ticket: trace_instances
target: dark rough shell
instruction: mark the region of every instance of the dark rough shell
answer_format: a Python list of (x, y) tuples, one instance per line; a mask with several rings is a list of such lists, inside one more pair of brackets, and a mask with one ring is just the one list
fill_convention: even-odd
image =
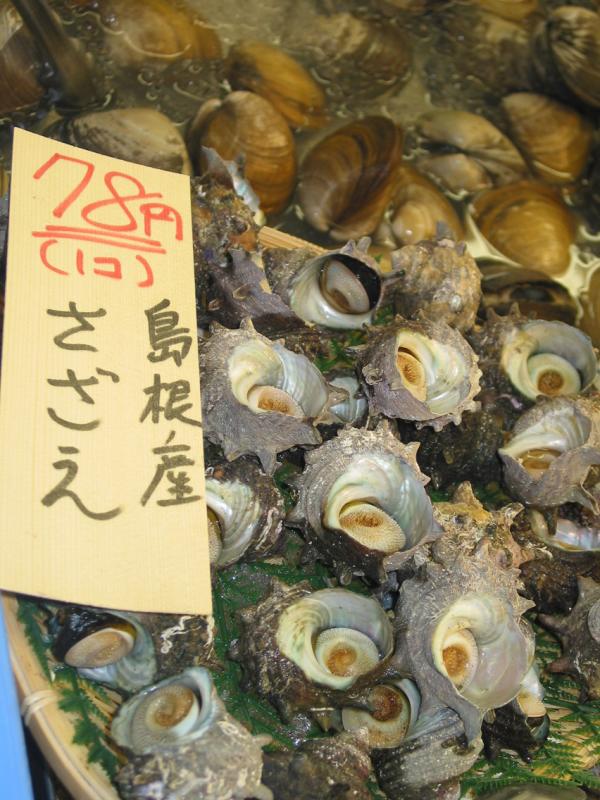
[(426, 319), (445, 322), (463, 332), (473, 327), (481, 298), (481, 274), (474, 260), (468, 253), (464, 244), (457, 244), (451, 239), (441, 239), (437, 241), (424, 241), (414, 245), (407, 245), (392, 254), (392, 271), (401, 275), (394, 287), (394, 298), (397, 311), (406, 318), (413, 319), (421, 312)]
[[(597, 511), (597, 499), (585, 488), (584, 483), (592, 466), (600, 464), (600, 421), (597, 400), (593, 398), (582, 398), (574, 399), (559, 397), (540, 402), (521, 416), (513, 428), (511, 440), (498, 451), (504, 466), (504, 480), (512, 496), (528, 506), (541, 507), (557, 506), (569, 502), (576, 502)], [(520, 462), (506, 451), (515, 437), (542, 423), (551, 425), (553, 420), (575, 420), (582, 432), (583, 442), (563, 452), (552, 461), (540, 477), (532, 476)]]
[(156, 682), (192, 667), (218, 668), (221, 666), (214, 647), (215, 626), (213, 617), (194, 615), (180, 615), (149, 613), (138, 614), (141, 623), (151, 636), (154, 646), (157, 664)]
[(411, 734), (396, 748), (374, 751), (372, 757), (378, 782), (390, 800), (436, 800), (440, 798), (457, 798), (461, 794), (453, 780), (473, 766), (482, 748), (482, 740), (478, 737), (467, 743), (462, 722), (459, 716), (449, 708), (442, 708), (431, 714), (421, 715)]
[(482, 726), (482, 735), (486, 757), (491, 761), (496, 760), (503, 749), (509, 749), (517, 752), (520, 757), (526, 762), (530, 762), (535, 754), (547, 738), (549, 731), (549, 719), (548, 715), (540, 717), (527, 717), (516, 699), (503, 706), (490, 712), (484, 719)]
[[(481, 374), (477, 364), (477, 358), (462, 335), (443, 322), (415, 321), (410, 322), (397, 317), (393, 324), (380, 330), (374, 329), (366, 345), (359, 348), (357, 363), (369, 402), (371, 414), (381, 413), (389, 417), (415, 421), (432, 426), (437, 432), (451, 422), (459, 425), (463, 411), (476, 411), (480, 405), (473, 400), (479, 391), (479, 378)], [(453, 409), (449, 413), (439, 414), (431, 411), (425, 402), (420, 401), (409, 392), (402, 380), (396, 366), (397, 349), (396, 338), (401, 331), (419, 334), (445, 346), (447, 350), (447, 358), (454, 358), (464, 365), (465, 375), (460, 387), (460, 396)]]
[(368, 738), (362, 730), (352, 734), (344, 733), (325, 739), (308, 740), (296, 750), (272, 753), (265, 753), (262, 778), (264, 785), (271, 789), (275, 800), (369, 800), (371, 794), (366, 783), (371, 770), (371, 764), (368, 752)]
[[(404, 445), (393, 435), (388, 422), (382, 422), (375, 431), (347, 428), (339, 432), (338, 436), (307, 454), (305, 470), (297, 482), (299, 493), (297, 505), (288, 518), (291, 524), (303, 527), (310, 539), (314, 539), (317, 547), (333, 562), (334, 569), (339, 572), (349, 568), (356, 574), (364, 574), (376, 581), (384, 580), (386, 571), (398, 569), (402, 563), (411, 557), (417, 549), (438, 538), (443, 530), (434, 520), (432, 506), (423, 488), (428, 479), (419, 470), (415, 460), (416, 446), (412, 444)], [(412, 525), (402, 526), (407, 536), (407, 548), (388, 555), (375, 549), (371, 549), (354, 540), (343, 531), (326, 528), (323, 523), (322, 516), (326, 499), (334, 484), (359, 456), (371, 458), (379, 455), (392, 459), (403, 468), (409, 467), (409, 475), (398, 487), (398, 496), (408, 498), (410, 491), (415, 495)]]
[(557, 636), (562, 646), (563, 656), (549, 665), (550, 671), (569, 674), (581, 684), (582, 699), (600, 700), (600, 584), (590, 578), (578, 577), (579, 596), (575, 606), (569, 615), (562, 617), (539, 615), (539, 622)]
[[(230, 330), (216, 325), (211, 337), (200, 346), (200, 369), (202, 385), (202, 411), (205, 436), (211, 441), (221, 446), (228, 460), (233, 460), (244, 454), (257, 454), (266, 473), (270, 474), (275, 470), (277, 453), (298, 445), (314, 445), (320, 443), (321, 438), (315, 426), (320, 422), (330, 421), (329, 408), (347, 395), (340, 390), (333, 391), (323, 381), (327, 399), (317, 416), (310, 418), (300, 418), (274, 411), (258, 414), (238, 401), (233, 394), (228, 372), (229, 359), (237, 346), (257, 340), (272, 349), (273, 343), (268, 339), (255, 332), (250, 321), (246, 320), (238, 330)], [(306, 370), (316, 369), (306, 362)], [(264, 434), (268, 428), (268, 437)]]

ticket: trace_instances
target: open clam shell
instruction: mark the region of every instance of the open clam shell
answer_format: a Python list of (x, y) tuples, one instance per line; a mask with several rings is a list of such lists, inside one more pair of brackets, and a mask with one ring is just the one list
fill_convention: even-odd
[(307, 250), (291, 251), (274, 250), (265, 252), (265, 271), (271, 287), (290, 307), (296, 315), (307, 322), (343, 330), (357, 329), (371, 323), (382, 299), (384, 278), (375, 260), (367, 252), (370, 242), (367, 237), (355, 244), (352, 240), (339, 249), (317, 256)]
[(367, 684), (382, 672), (393, 649), (393, 633), (390, 621), (383, 609), (376, 601), (343, 589), (328, 589), (312, 592), (307, 582), (290, 586), (274, 580), (270, 593), (255, 606), (244, 609), (241, 613), (242, 634), (232, 654), (242, 662), (245, 681), (275, 705), (283, 718), (288, 719), (294, 711), (347, 704), (347, 693), (353, 688)]
[(275, 547), (282, 532), (285, 512), (283, 499), (271, 479), (250, 458), (243, 458), (231, 463), (214, 464), (208, 467), (205, 474), (206, 500), (209, 517), (209, 548), (212, 566), (219, 569), (229, 566), (243, 558), (249, 560), (264, 557)]
[(518, 596), (519, 582), (515, 568), (502, 568), (492, 550), (483, 542), (469, 556), (462, 552), (446, 565), (428, 563), (424, 574), (406, 581), (401, 586), (396, 618), (397, 644), (393, 664), (413, 675), (421, 693), (424, 712), (443, 705), (454, 709), (463, 721), (467, 739), (470, 743), (479, 736), (482, 718), (487, 710), (503, 705), (514, 698), (532, 664), (534, 652), (534, 635), (520, 616), (533, 604)]
[(307, 455), (307, 467), (297, 483), (299, 492), (298, 503), (287, 519), (291, 524), (305, 526), (309, 537), (314, 537), (319, 550), (324, 553), (338, 571), (350, 570), (377, 580), (384, 580), (386, 571), (396, 569), (420, 547), (440, 536), (442, 528), (434, 521), (432, 505), (423, 487), (428, 480), (420, 471), (415, 460), (416, 446), (403, 444), (391, 433), (388, 422), (384, 422), (374, 431), (349, 428)]
[(438, 431), (451, 422), (458, 424), (464, 411), (478, 410), (479, 405), (473, 400), (479, 391), (479, 380), (481, 373), (477, 365), (477, 358), (462, 335), (443, 322), (417, 321), (410, 322), (397, 317), (393, 324), (373, 334), (365, 346), (359, 351), (358, 366), (368, 399), (371, 413), (382, 413), (389, 417), (410, 420), (429, 425)]
[(600, 464), (600, 439), (597, 403), (593, 400), (560, 398), (542, 401), (521, 416), (515, 425), (508, 443), (497, 452), (503, 462), (504, 480), (512, 495), (526, 505), (543, 508), (560, 505), (567, 502), (577, 502), (598, 513), (597, 500), (584, 485), (591, 467)]
[[(248, 319), (237, 331), (216, 326), (210, 338), (204, 342), (200, 350), (200, 369), (203, 381), (202, 406), (205, 434), (209, 440), (221, 445), (228, 461), (250, 452), (258, 456), (266, 473), (271, 474), (275, 468), (276, 454), (297, 445), (320, 443), (321, 438), (316, 428), (317, 423), (334, 421), (328, 409), (347, 395), (343, 390), (331, 388), (309, 360), (258, 334)], [(264, 434), (268, 425), (268, 437)]]
[(116, 780), (121, 796), (127, 800), (141, 800), (150, 796), (159, 800), (168, 800), (176, 796), (182, 800), (194, 800), (200, 791), (203, 798), (211, 800), (227, 797), (254, 797), (265, 800), (272, 796), (261, 784), (262, 761), (261, 738), (253, 736), (226, 711), (215, 690), (210, 673), (202, 668), (190, 668), (147, 689), (124, 703), (112, 723), (111, 732), (118, 745), (130, 755), (129, 763), (119, 771)]

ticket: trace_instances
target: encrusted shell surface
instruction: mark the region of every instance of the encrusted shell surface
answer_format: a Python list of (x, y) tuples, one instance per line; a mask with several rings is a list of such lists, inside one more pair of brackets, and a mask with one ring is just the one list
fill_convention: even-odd
[(394, 273), (398, 273), (398, 279), (394, 284), (394, 300), (397, 311), (405, 317), (413, 320), (419, 312), (432, 321), (443, 321), (461, 331), (469, 330), (474, 324), (481, 297), (481, 275), (475, 261), (468, 253), (464, 244), (456, 244), (452, 239), (440, 239), (436, 241), (425, 241), (403, 247), (392, 254), (392, 268)]
[(591, 467), (600, 464), (600, 433), (597, 402), (591, 398), (556, 398), (540, 402), (521, 416), (515, 425), (508, 443), (498, 451), (503, 462), (504, 480), (512, 496), (527, 505), (537, 507), (557, 506), (567, 502), (577, 502), (597, 512), (597, 500), (584, 485)]
[(557, 636), (562, 646), (562, 656), (547, 667), (550, 671), (569, 674), (581, 684), (582, 699), (600, 700), (600, 584), (591, 578), (579, 577), (578, 582), (579, 596), (575, 606), (569, 615), (562, 617), (539, 615), (539, 622)]
[(220, 663), (215, 651), (214, 642), (216, 629), (213, 617), (200, 615), (183, 615), (152, 613), (138, 613), (139, 621), (152, 638), (157, 664), (157, 671), (153, 680), (159, 681), (190, 667), (199, 667), (218, 668)]
[(467, 743), (462, 722), (457, 713), (449, 708), (441, 708), (429, 713), (422, 713), (412, 731), (398, 748), (376, 750), (373, 754), (374, 767), (379, 784), (389, 798), (408, 800), (433, 800), (437, 798), (457, 798), (461, 794), (453, 781), (469, 769), (475, 762), (482, 748), (482, 740), (477, 736)]
[(393, 662), (397, 668), (414, 676), (422, 696), (422, 715), (444, 706), (454, 709), (462, 719), (467, 740), (471, 742), (479, 736), (482, 718), (487, 710), (505, 704), (518, 694), (520, 686), (533, 661), (534, 636), (521, 616), (532, 604), (518, 596), (518, 572), (513, 568), (503, 568), (487, 542), (482, 542), (471, 555), (461, 552), (446, 564), (428, 563), (422, 568), (422, 572), (402, 584), (396, 611), (397, 644)]
[(385, 277), (381, 272), (375, 259), (368, 254), (369, 239), (365, 238), (357, 242), (350, 241), (340, 248), (317, 256), (307, 249), (291, 250), (274, 249), (265, 251), (264, 257), (266, 274), (273, 291), (280, 295), (293, 312), (305, 321), (340, 330), (353, 330), (371, 323), (383, 297), (383, 286)]
[[(123, 800), (171, 800), (175, 797), (181, 800), (196, 800), (200, 795), (207, 800), (242, 800), (247, 797), (269, 800), (272, 794), (261, 783), (262, 761), (261, 738), (253, 736), (226, 711), (216, 692), (209, 672), (201, 668), (193, 668), (167, 679), (135, 696), (121, 706), (110, 730), (118, 745), (133, 754), (117, 776), (116, 781)], [(162, 693), (176, 687), (191, 696), (197, 707), (196, 717), (189, 722), (185, 719), (187, 730), (181, 731), (181, 725), (174, 725), (156, 736), (153, 727), (164, 728), (164, 716), (169, 717), (174, 711), (168, 699), (163, 710), (160, 706)], [(157, 722), (149, 727), (152, 712), (158, 717)]]
[(393, 435), (387, 422), (382, 422), (375, 431), (350, 428), (340, 431), (338, 436), (309, 453), (306, 458), (307, 467), (297, 482), (299, 492), (298, 503), (288, 519), (292, 524), (305, 527), (308, 537), (314, 539), (318, 548), (331, 561), (338, 572), (351, 571), (378, 580), (384, 579), (386, 571), (396, 569), (420, 547), (440, 536), (442, 528), (434, 521), (432, 506), (424, 488), (427, 478), (420, 472), (415, 459), (416, 446), (403, 444)]
[[(315, 424), (333, 421), (328, 409), (347, 395), (341, 390), (332, 390), (315, 367), (305, 357), (291, 352), (254, 331), (251, 322), (247, 319), (237, 331), (218, 326), (200, 348), (200, 370), (203, 384), (202, 407), (205, 434), (209, 440), (221, 445), (228, 461), (250, 452), (258, 456), (266, 473), (271, 474), (276, 467), (276, 454), (297, 445), (314, 445), (322, 441)], [(263, 397), (265, 387), (268, 395)]]
[(217, 519), (215, 525), (218, 542), (214, 558), (210, 561), (217, 569), (227, 567), (242, 559), (251, 560), (265, 557), (276, 547), (282, 532), (285, 513), (284, 502), (272, 479), (264, 473), (251, 458), (241, 458), (232, 463), (225, 462), (209, 465), (205, 472), (206, 502), (208, 509)]
[(451, 422), (459, 425), (463, 411), (474, 411), (480, 407), (473, 399), (478, 393), (481, 373), (477, 365), (477, 358), (461, 334), (443, 322), (407, 321), (398, 316), (392, 324), (380, 330), (374, 329), (366, 345), (360, 349), (357, 362), (361, 378), (365, 386), (371, 413), (382, 413), (389, 417), (415, 421), (432, 426), (437, 432)]
[[(285, 721), (296, 711), (348, 704), (348, 693), (375, 679), (384, 669), (393, 647), (393, 635), (390, 620), (376, 601), (343, 589), (328, 589), (312, 592), (307, 581), (290, 586), (273, 579), (271, 590), (259, 604), (240, 611), (241, 635), (231, 654), (242, 662), (245, 683), (273, 703)], [(335, 653), (330, 650), (329, 631), (335, 637), (341, 637), (341, 644), (334, 638)], [(366, 645), (366, 656), (353, 658)]]
[(366, 733), (362, 730), (354, 733), (343, 733), (324, 739), (307, 740), (296, 750), (266, 753), (264, 757), (263, 783), (272, 790), (275, 800), (322, 800), (369, 800), (371, 793), (366, 783), (371, 770), (371, 763), (368, 753)]

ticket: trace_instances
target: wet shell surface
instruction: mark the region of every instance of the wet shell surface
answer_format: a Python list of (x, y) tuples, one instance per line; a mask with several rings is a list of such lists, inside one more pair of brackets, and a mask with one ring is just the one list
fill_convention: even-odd
[(307, 322), (339, 330), (353, 330), (371, 323), (382, 299), (384, 278), (375, 259), (368, 254), (369, 239), (365, 238), (356, 243), (350, 241), (338, 250), (329, 251), (322, 255), (316, 256), (308, 250), (298, 250), (286, 251), (278, 249), (265, 252), (265, 269), (269, 282), (273, 289), (289, 306), (296, 315)]
[[(494, 183), (506, 183), (516, 180), (527, 172), (526, 165), (521, 155), (512, 142), (484, 117), (466, 111), (452, 110), (436, 110), (423, 115), (418, 122), (418, 128), (422, 136), (430, 142), (442, 146), (455, 148), (474, 162), (473, 170), (478, 166), (491, 176)], [(467, 186), (453, 187), (468, 190)]]
[(390, 207), (375, 234), (375, 240), (380, 244), (394, 247), (402, 245), (417, 244), (421, 241), (435, 239), (442, 230), (444, 236), (451, 236), (456, 242), (464, 238), (464, 229), (459, 217), (453, 206), (433, 182), (412, 167), (404, 165), (399, 170), (396, 188)]
[(502, 102), (502, 106), (507, 116), (515, 139), (526, 154), (535, 172), (550, 183), (567, 183), (577, 180), (586, 166), (591, 148), (593, 136), (593, 128), (590, 122), (576, 111), (550, 97), (526, 92), (520, 92), (505, 97)]
[(295, 147), (293, 137), (285, 119), (267, 100), (254, 93), (243, 91), (236, 91), (228, 95), (223, 101), (215, 99), (208, 100), (201, 107), (191, 125), (188, 140), (193, 159), (202, 162), (201, 146), (215, 149), (224, 160), (234, 161), (243, 156), (246, 177), (259, 198), (262, 211), (267, 215), (282, 211), (286, 206), (294, 186), (296, 173)]
[(73, 606), (65, 606), (57, 614), (52, 624), (56, 633), (52, 650), (55, 657), (77, 670), (84, 678), (129, 692), (136, 691), (150, 684), (156, 678), (157, 662), (152, 638), (136, 615), (126, 612), (104, 612), (98, 609)]
[(164, 614), (160, 613), (138, 613), (138, 619), (152, 639), (157, 663), (156, 681), (164, 679), (191, 667), (219, 668), (221, 665), (215, 651), (216, 626), (213, 616)]
[(539, 270), (550, 276), (559, 275), (566, 271), (570, 262), (570, 248), (575, 239), (576, 227), (575, 219), (554, 188), (542, 183), (531, 181), (520, 181), (515, 183), (484, 191), (476, 197), (472, 206), (474, 219), (480, 231), (487, 240), (505, 256), (528, 268)]
[(521, 616), (532, 604), (517, 595), (518, 574), (514, 568), (502, 568), (487, 543), (481, 543), (470, 556), (462, 552), (446, 564), (428, 563), (423, 574), (406, 581), (401, 586), (396, 618), (397, 642), (393, 663), (413, 676), (422, 695), (423, 713), (444, 706), (454, 709), (463, 721), (467, 741), (478, 738), (484, 712), (509, 702), (518, 694), (522, 681), (532, 665), (534, 650), (533, 632), (527, 628)]
[[(209, 440), (221, 446), (229, 461), (249, 453), (258, 455), (265, 473), (271, 474), (276, 466), (276, 454), (297, 445), (312, 445), (320, 443), (321, 438), (316, 428), (316, 423), (334, 421), (328, 409), (347, 395), (341, 390), (332, 390), (309, 360), (256, 333), (248, 320), (239, 330), (230, 330), (217, 325), (209, 339), (204, 342), (200, 350), (200, 370), (203, 382), (202, 407), (205, 434)], [(268, 426), (269, 435), (265, 437), (265, 426)]]
[(386, 571), (396, 569), (420, 547), (440, 536), (442, 528), (434, 521), (432, 505), (424, 489), (427, 478), (419, 470), (415, 460), (416, 445), (404, 445), (392, 434), (388, 422), (383, 422), (374, 432), (349, 428), (341, 431), (336, 437), (306, 455), (307, 466), (296, 486), (299, 492), (298, 503), (289, 518), (291, 524), (306, 526), (309, 538), (314, 536), (318, 548), (334, 565), (335, 570), (364, 574), (374, 580), (384, 580)]
[(0, 113), (4, 114), (26, 109), (35, 105), (40, 99), (43, 93), (43, 89), (38, 80), (42, 65), (40, 55), (32, 38), (18, 13), (11, 3), (4, 3), (0, 9)]
[(358, 427), (363, 423), (367, 414), (368, 406), (368, 402), (361, 389), (360, 384), (354, 373), (350, 374), (345, 372), (327, 376), (330, 385), (344, 390), (349, 393), (347, 399), (331, 407), (330, 411), (342, 424), (350, 424)]
[(478, 406), (474, 399), (478, 392), (481, 373), (477, 366), (477, 358), (462, 336), (443, 322), (410, 322), (397, 317), (393, 324), (373, 334), (358, 356), (358, 365), (368, 398), (371, 414), (382, 413), (389, 417), (415, 421), (430, 425), (438, 431), (451, 422), (459, 424), (463, 412), (477, 410)]
[(413, 319), (420, 313), (432, 321), (442, 321), (461, 331), (469, 330), (474, 325), (481, 298), (481, 275), (475, 261), (467, 252), (464, 244), (456, 244), (452, 239), (440, 239), (436, 241), (423, 241), (418, 244), (406, 246), (392, 254), (392, 270), (401, 276), (394, 284), (394, 300), (397, 311), (406, 318)]
[(275, 705), (284, 720), (298, 710), (318, 709), (332, 704), (347, 705), (348, 691), (373, 679), (381, 671), (393, 649), (393, 634), (390, 620), (376, 601), (343, 589), (327, 589), (311, 592), (308, 582), (289, 586), (274, 579), (270, 593), (255, 606), (244, 609), (241, 613), (242, 635), (232, 654), (241, 660), (246, 683)]
[(316, 230), (326, 232), (337, 241), (364, 236), (373, 232), (392, 197), (402, 156), (402, 133), (392, 120), (379, 116), (370, 116), (343, 126), (320, 141), (305, 157), (300, 168), (299, 176), (298, 199), (305, 218)]
[(241, 458), (232, 463), (213, 464), (206, 469), (205, 480), (208, 515), (209, 548), (211, 563), (217, 569), (229, 566), (243, 558), (249, 560), (265, 557), (277, 544), (282, 532), (285, 511), (283, 499), (272, 480), (250, 458)]
[(127, 765), (121, 769), (116, 780), (124, 800), (141, 800), (145, 798), (195, 800), (199, 793), (208, 800), (225, 800), (250, 796), (265, 800), (270, 800), (272, 794), (261, 785), (262, 759), (261, 738), (253, 736), (226, 711), (216, 692), (209, 672), (201, 668), (193, 668), (150, 687), (123, 704), (112, 724), (111, 733), (119, 746), (132, 755)]
[(600, 445), (597, 403), (593, 400), (557, 398), (540, 402), (521, 416), (515, 425), (508, 443), (498, 451), (504, 467), (504, 480), (512, 496), (527, 505), (541, 508), (560, 505), (567, 502), (576, 502), (597, 512), (597, 500), (584, 485), (585, 481), (592, 466), (600, 464)]
[(549, 397), (580, 394), (590, 387), (598, 373), (598, 362), (596, 353), (588, 336), (576, 328), (557, 321), (534, 320), (518, 324), (505, 335), (500, 355), (500, 365), (514, 387), (529, 400), (534, 400), (541, 395)]
[(539, 616), (540, 623), (546, 627), (557, 636), (562, 646), (562, 656), (548, 667), (551, 671), (568, 673), (582, 685), (582, 698), (596, 700), (600, 698), (600, 584), (591, 578), (579, 577), (578, 582), (579, 596), (576, 604), (570, 614), (564, 617), (555, 617), (544, 615)]
[(164, 114), (149, 108), (128, 108), (96, 112), (74, 118), (67, 123), (65, 138), (70, 144), (105, 155), (160, 169), (192, 175), (192, 167), (185, 144), (178, 130)]
[(324, 92), (302, 65), (278, 48), (263, 42), (253, 41), (241, 41), (230, 49), (225, 64), (226, 76), (233, 89), (251, 91), (267, 99), (286, 120), (291, 127), (300, 128), (319, 128), (326, 122), (325, 109), (326, 100)]

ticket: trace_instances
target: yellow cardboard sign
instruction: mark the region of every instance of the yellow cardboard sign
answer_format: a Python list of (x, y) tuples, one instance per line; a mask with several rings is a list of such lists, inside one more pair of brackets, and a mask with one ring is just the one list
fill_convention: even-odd
[(211, 597), (204, 479), (189, 177), (105, 157), (15, 129), (10, 205), (7, 280), (0, 399), (0, 583), (1, 589), (107, 608), (176, 613), (211, 613)]

